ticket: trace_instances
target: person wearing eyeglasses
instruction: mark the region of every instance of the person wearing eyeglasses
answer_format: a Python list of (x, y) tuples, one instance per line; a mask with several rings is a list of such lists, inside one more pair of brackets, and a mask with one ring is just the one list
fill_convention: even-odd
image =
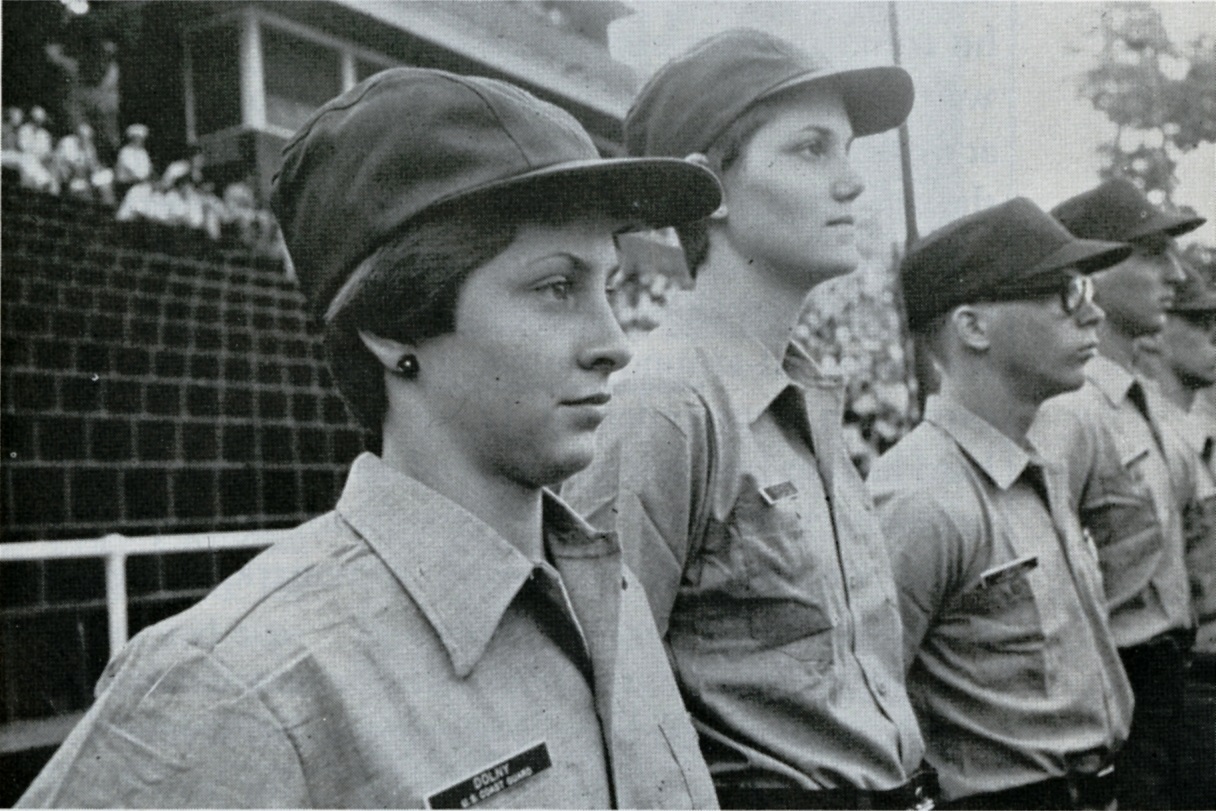
[(1179, 473), (1172, 434), (1162, 426), (1154, 385), (1134, 369), (1136, 341), (1160, 333), (1186, 275), (1174, 238), (1198, 227), (1205, 219), (1156, 207), (1130, 180), (1114, 177), (1057, 205), (1051, 212), (1075, 237), (1129, 242), (1135, 251), (1122, 262), (1095, 275), (1096, 300), (1108, 316), (1099, 329), (1098, 354), (1086, 368), (1086, 385), (1045, 404), (1029, 434), (1039, 447), (1068, 468), (1072, 498), (1082, 522), (1097, 544), (1111, 626), (1136, 697), (1136, 708), (1129, 739), (1116, 764), (1120, 805), (1133, 808), (1178, 808), (1179, 766), (1185, 755), (1180, 729), (1183, 719), (1187, 660), (1196, 631), (1185, 559), (1184, 519), (1197, 495)]
[(1064, 470), (1046, 463), (1025, 436), (1042, 402), (1083, 385), (1085, 364), (1095, 355), (1103, 312), (1093, 300), (1092, 274), (1129, 256), (1132, 248), (1119, 243), (1076, 239), (1030, 200), (1017, 198), (952, 222), (914, 245), (900, 265), (909, 328), (922, 338), (941, 374), (941, 390), (928, 399), (923, 422), (876, 462), (867, 481), (889, 545), (904, 630), (903, 647), (908, 689), (925, 737), (928, 763), (938, 771), (943, 808), (1106, 808), (1114, 791), (1109, 765), (1128, 731), (1133, 700), (1107, 621), (1096, 554), (1070, 508)]

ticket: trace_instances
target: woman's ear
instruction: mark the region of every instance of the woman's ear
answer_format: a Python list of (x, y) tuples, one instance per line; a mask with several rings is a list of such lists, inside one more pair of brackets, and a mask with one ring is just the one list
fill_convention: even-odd
[[(696, 152), (685, 156), (684, 160), (708, 170), (717, 177), (718, 173), (714, 168), (706, 154), (700, 152)], [(718, 208), (709, 215), (709, 219), (716, 220), (726, 220), (728, 213), (727, 203), (724, 194)]]
[(398, 363), (403, 356), (414, 351), (414, 346), (411, 344), (380, 336), (370, 332), (360, 329), (358, 334), (363, 344), (377, 359), (380, 364), (387, 370), (391, 372), (399, 371)]

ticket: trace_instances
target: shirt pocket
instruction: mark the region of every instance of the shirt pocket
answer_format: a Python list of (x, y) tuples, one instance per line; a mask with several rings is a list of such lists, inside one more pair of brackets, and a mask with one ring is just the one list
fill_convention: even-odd
[(978, 682), (1007, 691), (1045, 693), (1047, 688), (1045, 651), (1046, 641), (1038, 605), (1027, 573), (1022, 573), (1005, 581), (986, 587), (977, 585), (958, 596), (953, 615), (967, 627), (961, 639)]
[(730, 540), (740, 553), (737, 558), (742, 564), (741, 579), (745, 594), (772, 597), (798, 595), (804, 587), (805, 581), (814, 574), (814, 561), (804, 530), (800, 510), (811, 509), (817, 506), (804, 503), (806, 497), (796, 491), (791, 495), (775, 499), (764, 494), (753, 476), (745, 474), (740, 494), (735, 503), (728, 521)]

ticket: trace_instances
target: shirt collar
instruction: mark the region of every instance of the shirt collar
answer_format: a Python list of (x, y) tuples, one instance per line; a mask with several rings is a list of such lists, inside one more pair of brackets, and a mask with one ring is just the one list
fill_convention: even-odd
[(927, 399), (924, 419), (938, 427), (950, 436), (967, 456), (1002, 490), (1008, 489), (1021, 475), (1027, 465), (1038, 460), (999, 430), (952, 399), (941, 395), (933, 395)]
[[(446, 649), (459, 678), (468, 675), (484, 653), (510, 603), (537, 566), (488, 525), (456, 503), (414, 479), (386, 465), (378, 456), (364, 452), (354, 461), (336, 511), (359, 533), (395, 576), (432, 625)], [(595, 531), (553, 494), (545, 490), (543, 521), (548, 552), (556, 559), (620, 555), (614, 534)]]
[[(795, 383), (783, 365), (753, 333), (732, 315), (713, 308), (698, 300), (694, 294), (683, 302), (672, 306), (666, 323), (656, 333), (660, 338), (668, 333), (681, 337), (694, 346), (704, 364), (716, 379), (721, 381), (734, 410), (745, 417), (749, 425), (755, 422), (784, 390)], [(834, 388), (838, 381), (822, 374), (814, 362), (806, 353), (794, 350), (799, 368), (806, 372), (798, 374), (797, 385), (821, 384)]]
[(1116, 362), (1102, 355), (1098, 354), (1090, 360), (1085, 369), (1085, 376), (1094, 383), (1112, 405), (1119, 405), (1126, 397), (1132, 385), (1137, 379), (1135, 375)]

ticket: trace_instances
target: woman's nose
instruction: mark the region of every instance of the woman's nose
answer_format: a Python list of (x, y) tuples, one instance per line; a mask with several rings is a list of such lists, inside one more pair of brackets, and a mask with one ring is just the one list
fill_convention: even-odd
[(850, 202), (858, 197), (865, 189), (864, 183), (860, 175), (847, 162), (840, 176), (832, 182), (831, 192), (835, 200), (842, 202)]
[(630, 362), (632, 355), (627, 338), (606, 298), (601, 305), (597, 306), (594, 323), (587, 332), (584, 347), (580, 352), (578, 360), (581, 367), (590, 370), (599, 370), (610, 374), (623, 368)]

